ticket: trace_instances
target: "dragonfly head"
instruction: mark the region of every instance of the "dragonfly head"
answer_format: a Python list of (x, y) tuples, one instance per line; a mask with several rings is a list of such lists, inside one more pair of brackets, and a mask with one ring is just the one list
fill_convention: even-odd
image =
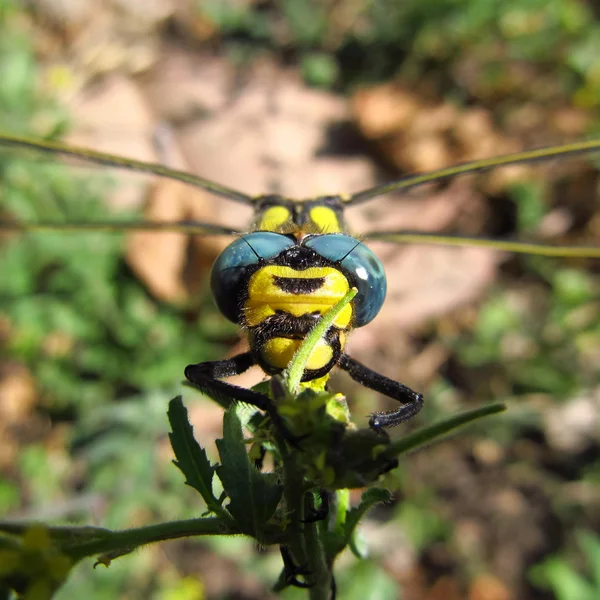
[(311, 379), (327, 374), (337, 362), (346, 340), (346, 335), (352, 328), (364, 326), (374, 318), (382, 306), (386, 291), (386, 279), (383, 266), (372, 251), (355, 238), (345, 234), (308, 235), (299, 240), (295, 236), (263, 231), (259, 231), (242, 236), (227, 247), (215, 262), (211, 276), (211, 287), (216, 303), (224, 316), (248, 330), (251, 349), (264, 370), (271, 375), (284, 369), (304, 338), (319, 318), (343, 298), (352, 286), (359, 290), (352, 302), (338, 316), (329, 332), (315, 349), (307, 368), (307, 377)]

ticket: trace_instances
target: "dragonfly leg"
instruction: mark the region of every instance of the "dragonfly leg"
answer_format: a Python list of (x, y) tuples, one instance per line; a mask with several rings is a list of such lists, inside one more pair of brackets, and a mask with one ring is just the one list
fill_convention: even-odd
[[(284, 577), (287, 585), (305, 589), (309, 589), (315, 586), (315, 584), (297, 579), (299, 575), (305, 578), (310, 575), (310, 571), (305, 567), (301, 566), (297, 566), (294, 562), (289, 550), (285, 545), (280, 545), (280, 551), (284, 564)], [(335, 579), (330, 569), (330, 593), (329, 600), (336, 600), (337, 596), (337, 587)]]
[(311, 574), (306, 565), (296, 565), (292, 556), (286, 545), (280, 545), (280, 551), (284, 566), (284, 576), (286, 584), (289, 585), (300, 588), (308, 589), (314, 587), (314, 583), (299, 580), (297, 576), (301, 576), (304, 578)]
[(251, 390), (222, 381), (221, 378), (229, 377), (243, 373), (257, 362), (249, 351), (224, 360), (205, 362), (186, 366), (184, 375), (198, 389), (215, 400), (225, 408), (229, 407), (232, 401), (238, 401), (254, 406), (268, 414), (272, 422), (289, 442), (294, 443), (295, 439), (278, 413), (275, 405), (269, 397)]
[(188, 365), (185, 370), (185, 375), (187, 379), (193, 383), (196, 377), (204, 380), (208, 375), (214, 379), (220, 379), (241, 374), (256, 364), (256, 362), (251, 352), (245, 352), (228, 359), (213, 361), (208, 361), (192, 365)]
[(330, 495), (328, 491), (324, 489), (320, 489), (318, 492), (321, 502), (321, 503), (318, 509), (313, 508), (310, 510), (311, 514), (301, 521), (304, 523), (313, 523), (324, 520), (329, 516), (330, 504)]
[(337, 365), (347, 372), (355, 381), (368, 388), (383, 394), (401, 403), (401, 407), (393, 411), (374, 413), (370, 416), (369, 426), (376, 431), (397, 426), (401, 423), (409, 420), (419, 412), (423, 405), (423, 396), (404, 385), (375, 372), (354, 359), (343, 353)]

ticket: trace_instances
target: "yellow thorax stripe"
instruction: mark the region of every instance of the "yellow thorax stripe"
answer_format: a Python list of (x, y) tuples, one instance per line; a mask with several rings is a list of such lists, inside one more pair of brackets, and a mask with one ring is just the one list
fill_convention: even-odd
[[(311, 267), (305, 270), (296, 270), (288, 266), (270, 265), (257, 270), (251, 277), (248, 286), (248, 298), (245, 303), (244, 308), (245, 324), (250, 327), (256, 326), (278, 311), (284, 312), (296, 316), (317, 312), (323, 314), (343, 298), (349, 289), (349, 284), (345, 276), (339, 271), (332, 267)], [(299, 294), (295, 294), (282, 290), (276, 283), (277, 278), (284, 279), (319, 279), (323, 282), (318, 288), (311, 292)], [(352, 305), (348, 304), (334, 322), (335, 326), (341, 329), (347, 328), (352, 318)]]
[[(271, 365), (280, 369), (285, 369), (289, 364), (303, 342), (301, 339), (293, 339), (282, 337), (276, 337), (266, 341), (260, 351), (266, 361)], [(333, 357), (333, 349), (321, 338), (311, 353), (305, 367), (310, 370), (317, 370), (323, 368), (330, 363)]]
[(280, 232), (285, 229), (289, 229), (289, 227), (284, 228), (283, 225), (288, 225), (291, 221), (291, 215), (289, 210), (283, 206), (273, 206), (264, 211), (257, 226), (257, 230), (265, 231)]
[(316, 206), (310, 209), (309, 213), (311, 221), (313, 221), (321, 233), (337, 233), (341, 232), (341, 229), (337, 214), (333, 209), (325, 206)]

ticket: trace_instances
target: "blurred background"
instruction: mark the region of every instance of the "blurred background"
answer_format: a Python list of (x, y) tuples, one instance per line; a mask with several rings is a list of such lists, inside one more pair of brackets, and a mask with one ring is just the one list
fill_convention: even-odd
[[(185, 169), (251, 194), (273, 191), (296, 197), (356, 191), (410, 172), (594, 136), (600, 123), (600, 27), (596, 3), (579, 0), (403, 0), (0, 0), (0, 131), (66, 142)], [(372, 552), (365, 562), (344, 554), (337, 569), (340, 597), (418, 600), (590, 600), (600, 597), (600, 283), (598, 261), (516, 257), (483, 249), (372, 244), (388, 269), (389, 293), (382, 314), (364, 330), (352, 334), (351, 355), (426, 394), (426, 407), (411, 428), (489, 401), (507, 401), (508, 412), (405, 459), (393, 476), (395, 501), (374, 511), (361, 531)], [(244, 347), (234, 327), (216, 314), (205, 285), (212, 260), (228, 240), (190, 240), (178, 235), (63, 233), (0, 237), (0, 516), (121, 527), (201, 515), (203, 507), (172, 464), (165, 413), (168, 400), (180, 391), (184, 365), (237, 353)], [(486, 236), (536, 237), (557, 244), (597, 244), (600, 231), (597, 169), (589, 158), (497, 170), (405, 195), (380, 198), (348, 212), (351, 230), (393, 229), (440, 230)], [(0, 151), (0, 218), (84, 221), (119, 215), (163, 219), (193, 218), (245, 228), (251, 215), (242, 208), (170, 182)], [(107, 570), (81, 564), (58, 598), (265, 599), (281, 567), (279, 555), (234, 538), (164, 543), (115, 561)], [(222, 426), (219, 408), (189, 391), (184, 392), (198, 440), (210, 449)], [(356, 422), (364, 425), (371, 410), (388, 407), (385, 400), (336, 374), (332, 384), (348, 396)], [(253, 372), (239, 381), (246, 386), (261, 380)], [(289, 590), (284, 597), (305, 597), (300, 590)]]

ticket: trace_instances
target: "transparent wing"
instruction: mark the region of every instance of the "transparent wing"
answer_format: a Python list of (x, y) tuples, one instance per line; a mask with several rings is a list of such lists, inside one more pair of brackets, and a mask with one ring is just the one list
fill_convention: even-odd
[(527, 163), (574, 155), (600, 151), (600, 140), (591, 140), (575, 143), (538, 149), (497, 157), (473, 161), (426, 173), (411, 175), (405, 177), (397, 181), (373, 187), (345, 197), (343, 202), (347, 206), (356, 205), (381, 195), (392, 192), (404, 192), (425, 184), (443, 181), (460, 175), (485, 171), (490, 169), (522, 163)]
[(496, 250), (524, 254), (566, 258), (570, 257), (591, 258), (600, 258), (600, 246), (560, 246), (536, 242), (490, 239), (456, 235), (450, 235), (413, 231), (374, 231), (361, 234), (360, 238), (365, 241), (380, 241), (399, 244), (428, 244), (433, 245), (456, 246), (484, 247)]
[(193, 235), (238, 235), (241, 231), (214, 224), (195, 221), (183, 221), (163, 222), (123, 220), (121, 221), (52, 221), (28, 222), (4, 221), (0, 222), (0, 231), (41, 232), (90, 231), (113, 232), (145, 231), (156, 232), (176, 232)]
[(151, 174), (185, 183), (205, 190), (227, 199), (248, 205), (253, 205), (255, 201), (252, 197), (214, 182), (180, 170), (174, 169), (155, 163), (150, 163), (95, 151), (83, 148), (73, 147), (46, 141), (41, 141), (4, 135), (0, 135), (0, 148), (28, 150), (61, 157), (72, 157), (89, 163)]

